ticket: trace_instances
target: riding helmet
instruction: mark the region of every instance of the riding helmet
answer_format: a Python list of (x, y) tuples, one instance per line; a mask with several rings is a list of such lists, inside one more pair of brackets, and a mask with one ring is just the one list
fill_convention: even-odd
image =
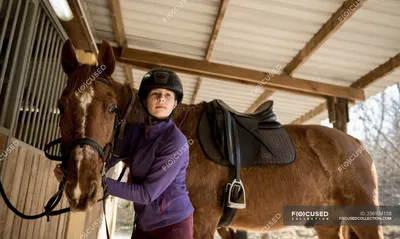
[(178, 106), (181, 103), (183, 98), (183, 87), (180, 79), (178, 75), (173, 71), (167, 68), (163, 68), (159, 67), (161, 68), (156, 68), (152, 69), (145, 74), (140, 85), (138, 94), (140, 101), (147, 112), (147, 108), (145, 102), (149, 92), (153, 89), (158, 88), (162, 88), (170, 90), (174, 92), (176, 96)]

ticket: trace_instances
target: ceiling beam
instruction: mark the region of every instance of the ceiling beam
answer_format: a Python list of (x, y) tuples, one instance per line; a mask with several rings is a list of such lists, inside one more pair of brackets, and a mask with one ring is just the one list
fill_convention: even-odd
[(384, 77), (392, 72), (396, 69), (400, 67), (400, 53), (395, 56), (391, 58), (386, 62), (381, 65), (351, 84), (351, 87), (356, 88), (364, 89), (365, 88), (376, 81)]
[[(332, 96), (352, 100), (365, 100), (364, 93), (362, 90), (318, 82), (282, 75), (274, 75), (270, 73), (238, 67), (194, 59), (154, 52), (125, 47), (121, 49), (113, 48), (118, 61), (141, 66), (147, 68), (162, 66), (168, 67), (176, 71), (198, 76), (202, 76), (237, 82), (247, 83), (253, 85), (261, 83), (269, 88), (283, 90), (310, 95), (318, 97)], [(267, 80), (266, 75), (273, 75), (273, 77)]]
[(219, 12), (217, 17), (215, 23), (209, 42), (205, 58), (207, 62), (208, 61), (209, 61), (211, 57), (214, 46), (215, 46), (219, 31), (221, 27), (222, 22), (229, 3), (229, 0), (222, 0), (220, 4)]
[(64, 21), (60, 20), (60, 22), (68, 36), (75, 48), (83, 50), (87, 52), (91, 52), (97, 55), (98, 50), (90, 29), (79, 1), (77, 0), (67, 0), (74, 17), (69, 21)]
[(246, 113), (252, 113), (263, 103), (270, 97), (272, 96), (275, 91), (274, 90), (266, 89), (264, 91), (255, 101), (247, 110)]
[(197, 81), (194, 93), (192, 97), (191, 104), (195, 104), (195, 103), (199, 90), (202, 80), (202, 79), (200, 76)]
[(111, 13), (113, 27), (117, 44), (122, 47), (126, 45), (126, 39), (123, 22), (122, 17), (120, 1), (118, 0), (108, 0), (108, 3)]
[(319, 30), (304, 47), (303, 49), (298, 52), (298, 53), (284, 69), (283, 72), (288, 75), (293, 75), (294, 72), (311, 57), (313, 53), (317, 51), (331, 35), (337, 31), (346, 21), (350, 19), (353, 14), (357, 11), (366, 0), (346, 0), (342, 5), (331, 17)]
[[(115, 37), (117, 44), (121, 47), (123, 47), (127, 45), (126, 35), (125, 34), (122, 15), (120, 1), (118, 0), (108, 0), (108, 4), (111, 12), (112, 21), (114, 32)], [(126, 81), (130, 86), (133, 90), (134, 86), (132, 69), (132, 65), (125, 65), (123, 66), (125, 74), (126, 80)]]
[[(396, 69), (400, 67), (400, 53), (395, 56), (391, 58), (386, 62), (382, 64), (376, 68), (360, 78), (350, 85), (352, 86), (350, 87), (364, 89), (369, 85), (378, 80), (384, 77)], [(305, 122), (311, 119), (317, 115), (327, 110), (327, 104), (325, 101), (324, 104), (325, 108), (320, 105), (315, 108), (309, 112), (292, 122), (292, 124), (300, 124)]]

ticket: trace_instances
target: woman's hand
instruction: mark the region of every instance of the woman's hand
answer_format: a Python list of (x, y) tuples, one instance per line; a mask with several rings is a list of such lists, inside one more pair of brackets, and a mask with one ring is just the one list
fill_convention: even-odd
[(61, 168), (61, 166), (59, 163), (54, 170), (53, 169), (56, 179), (57, 177), (58, 182), (61, 182), (64, 177), (64, 174)]

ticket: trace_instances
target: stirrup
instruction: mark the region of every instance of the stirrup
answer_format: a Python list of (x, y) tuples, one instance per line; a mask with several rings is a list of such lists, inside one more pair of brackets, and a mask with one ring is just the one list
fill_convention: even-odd
[[(226, 187), (228, 187), (229, 185), (228, 201), (227, 207), (238, 209), (242, 209), (246, 208), (246, 197), (244, 187), (242, 182), (243, 181), (234, 179), (232, 183), (227, 183)], [(233, 202), (231, 200), (231, 196), (233, 186), (238, 188), (238, 192), (241, 190), (243, 190), (244, 199), (243, 203), (239, 203)]]

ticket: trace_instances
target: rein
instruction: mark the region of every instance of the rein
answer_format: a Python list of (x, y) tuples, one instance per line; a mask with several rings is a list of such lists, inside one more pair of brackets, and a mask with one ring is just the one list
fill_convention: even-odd
[[(132, 91), (132, 96), (129, 105), (123, 118), (120, 121), (120, 112), (118, 110), (115, 116), (112, 137), (111, 141), (103, 147), (93, 140), (88, 138), (80, 138), (75, 140), (69, 148), (62, 144), (62, 139), (59, 138), (45, 145), (44, 151), (47, 158), (54, 161), (61, 161), (61, 168), (66, 176), (67, 174), (67, 164), (69, 157), (69, 153), (74, 147), (79, 146), (87, 145), (96, 150), (103, 161), (102, 178), (103, 198), (98, 200), (97, 202), (103, 201), (103, 206), (107, 237), (110, 238), (107, 223), (105, 205), (105, 200), (108, 196), (107, 190), (105, 169), (114, 150), (114, 146), (115, 136), (119, 134), (121, 125), (125, 125), (130, 112), (133, 108), (136, 98), (134, 91)], [(59, 210), (53, 211), (54, 209), (61, 200), (66, 180), (64, 176), (59, 185), (58, 190), (49, 200), (45, 207), (43, 213), (35, 215), (26, 215), (20, 212), (11, 204), (6, 195), (1, 182), (0, 183), (0, 192), (7, 206), (18, 216), (24, 219), (37, 219), (46, 216), (48, 222), (50, 216), (56, 216), (70, 211), (70, 208), (66, 208)], [(61, 145), (61, 156), (53, 155), (48, 153), (49, 150), (59, 144)], [(102, 77), (98, 77), (97, 80), (110, 86), (112, 86), (108, 80)]]

